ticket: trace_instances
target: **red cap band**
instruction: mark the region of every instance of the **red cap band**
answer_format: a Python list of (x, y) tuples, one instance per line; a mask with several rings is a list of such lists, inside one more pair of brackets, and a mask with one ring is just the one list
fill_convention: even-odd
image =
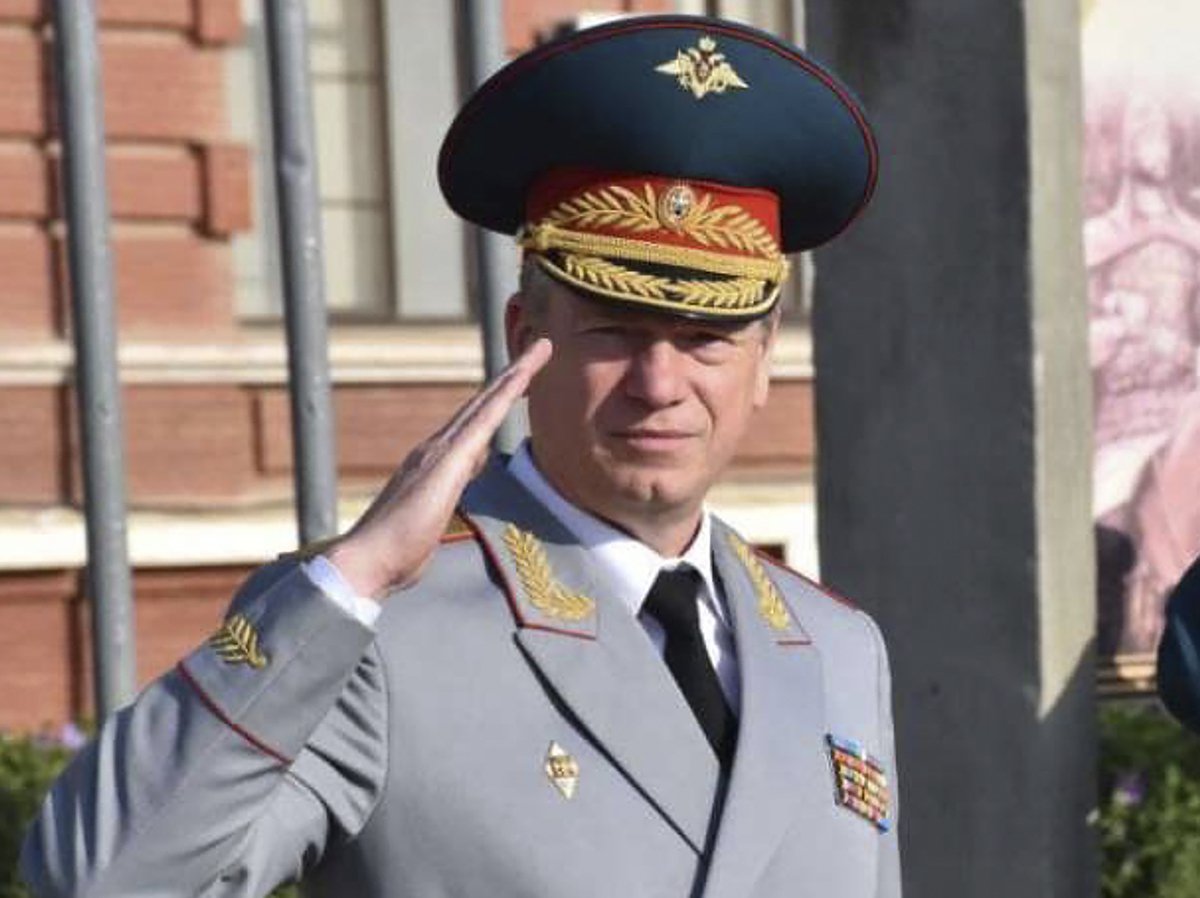
[(526, 220), (533, 225), (550, 222), (569, 230), (745, 257), (773, 258), (779, 255), (779, 199), (767, 190), (730, 186), (706, 181), (608, 172), (583, 168), (559, 168), (540, 176), (527, 193)]

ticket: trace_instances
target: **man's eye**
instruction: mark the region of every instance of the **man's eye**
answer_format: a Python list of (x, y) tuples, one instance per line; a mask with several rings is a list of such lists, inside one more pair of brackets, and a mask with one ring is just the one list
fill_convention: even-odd
[(736, 350), (736, 343), (726, 333), (701, 331), (684, 335), (677, 344), (680, 349), (699, 361), (705, 363), (718, 363), (728, 360)]
[(685, 345), (693, 347), (717, 346), (730, 345), (733, 343), (726, 334), (717, 332), (710, 332), (698, 331), (682, 335), (681, 342)]

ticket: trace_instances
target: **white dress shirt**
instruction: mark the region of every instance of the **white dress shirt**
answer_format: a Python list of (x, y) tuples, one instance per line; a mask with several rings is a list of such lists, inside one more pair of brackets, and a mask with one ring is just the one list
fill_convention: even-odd
[[(508, 471), (564, 526), (587, 551), (614, 590), (612, 597), (636, 617), (661, 656), (665, 648), (665, 632), (653, 616), (639, 612), (660, 570), (689, 565), (699, 573), (702, 582), (698, 611), (701, 634), (724, 693), (734, 713), (739, 713), (740, 683), (734, 644), (726, 607), (714, 576), (711, 548), (711, 518), (705, 509), (697, 532), (684, 554), (676, 558), (664, 557), (640, 541), (567, 501), (537, 469), (526, 441), (509, 460)], [(302, 564), (307, 577), (337, 605), (369, 627), (373, 627), (382, 607), (378, 602), (358, 595), (337, 569), (324, 555), (318, 555)]]

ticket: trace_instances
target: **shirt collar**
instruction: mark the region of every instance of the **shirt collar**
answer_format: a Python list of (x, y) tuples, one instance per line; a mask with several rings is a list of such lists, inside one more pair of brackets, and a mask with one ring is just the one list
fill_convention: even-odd
[(508, 472), (530, 492), (576, 539), (590, 554), (616, 592), (616, 596), (636, 617), (660, 570), (688, 564), (698, 570), (705, 588), (704, 600), (723, 623), (728, 624), (715, 587), (711, 548), (711, 519), (706, 508), (702, 514), (698, 531), (683, 555), (674, 558), (664, 557), (642, 542), (572, 504), (557, 491), (536, 467), (526, 440), (512, 456), (508, 464)]

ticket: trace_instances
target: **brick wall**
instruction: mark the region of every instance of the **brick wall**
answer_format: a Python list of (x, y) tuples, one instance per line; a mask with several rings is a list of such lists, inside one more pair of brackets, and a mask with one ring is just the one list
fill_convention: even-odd
[[(92, 662), (88, 610), (79, 573), (74, 571), (9, 572), (0, 581), (0, 730), (36, 731), (53, 729), (66, 721), (92, 718)], [(136, 639), (139, 681), (144, 683), (160, 675), (214, 630), (229, 596), (250, 569), (245, 566), (137, 570), (134, 580)]]
[[(229, 235), (249, 227), (248, 151), (227, 141), (222, 45), (240, 38), (237, 0), (110, 0), (100, 3), (102, 71), (108, 139), (115, 272), (121, 327), (130, 334), (152, 333), (157, 337), (188, 337), (198, 328), (217, 330), (233, 326), (229, 289)], [(0, 340), (38, 340), (62, 335), (68, 326), (63, 290), (62, 230), (58, 217), (56, 104), (50, 76), (52, 51), (42, 2), (0, 0), (0, 249), (0, 305), (6, 312)]]
[[(250, 227), (249, 148), (228, 142), (224, 48), (242, 36), (237, 0), (107, 0), (99, 4), (115, 284), (121, 338), (186, 341), (232, 334), (234, 330), (229, 237)], [(59, 145), (46, 3), (29, 0), (0, 0), (0, 272), (0, 309), (4, 309), (0, 343), (25, 346), (61, 342), (70, 332), (58, 171)], [(67, 387), (55, 384), (31, 386), (0, 383), (0, 417), (12, 436), (0, 451), (0, 502), (53, 504), (72, 501), (79, 493), (68, 460), (73, 450), (72, 401)], [(130, 448), (144, 468), (164, 468), (157, 456), (169, 457), (163, 428), (180, 425), (186, 409), (204, 404), (194, 391), (178, 395), (178, 404), (151, 389), (129, 397)], [(180, 488), (149, 471), (132, 498), (174, 498)], [(211, 438), (183, 452), (212, 451)], [(203, 413), (189, 427), (197, 435), (207, 420)], [(226, 496), (237, 487), (218, 483), (217, 492)]]
[[(239, 0), (99, 0), (115, 283), (122, 340), (187, 341), (222, 338), (235, 332), (231, 284), (230, 237), (251, 227), (249, 149), (229, 141), (226, 117), (225, 47), (241, 39)], [(0, 0), (0, 310), (0, 349), (60, 348), (70, 332), (58, 169), (59, 149), (48, 4), (37, 0)], [(91, 689), (86, 614), (78, 570), (4, 570), (0, 582), (0, 728), (35, 728), (88, 714)], [(214, 491), (226, 497), (245, 489), (253, 449), (251, 396), (201, 385), (183, 388), (140, 386), (125, 391), (133, 500), (176, 499), (190, 492), (185, 476), (217, 474)], [(0, 508), (64, 506), (77, 501), (80, 491), (75, 455), (74, 401), (67, 383), (27, 383), (19, 376), (0, 379)], [(139, 675), (155, 675), (206, 631), (237, 578), (221, 569), (137, 572)]]

